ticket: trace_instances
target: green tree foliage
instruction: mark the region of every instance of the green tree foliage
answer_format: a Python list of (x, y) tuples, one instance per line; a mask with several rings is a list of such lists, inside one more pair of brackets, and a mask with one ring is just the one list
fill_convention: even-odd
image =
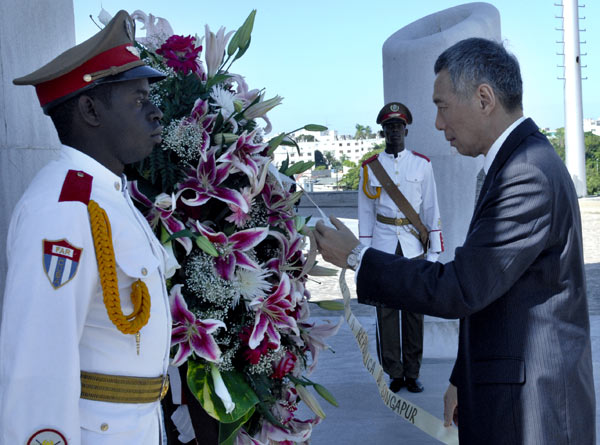
[(328, 168), (339, 169), (341, 169), (342, 165), (342, 163), (340, 160), (336, 159), (334, 153), (331, 151), (325, 151), (324, 154), (324, 158)]
[(375, 136), (370, 126), (364, 126), (360, 124), (356, 124), (355, 127), (356, 131), (354, 137), (354, 139), (367, 139), (374, 138)]
[(346, 190), (357, 190), (358, 188), (360, 176), (360, 170), (363, 162), (376, 154), (382, 152), (385, 148), (385, 143), (374, 145), (372, 150), (367, 153), (359, 160), (358, 165), (350, 169), (342, 178), (339, 183), (340, 187)]
[[(586, 132), (584, 137), (586, 168), (587, 188), (587, 193), (590, 195), (595, 195), (600, 194), (600, 137), (590, 132)], [(549, 137), (549, 140), (563, 161), (565, 160), (565, 147), (564, 128), (558, 128), (554, 137)]]
[(301, 134), (295, 139), (299, 142), (315, 142), (315, 136), (313, 135), (309, 135)]

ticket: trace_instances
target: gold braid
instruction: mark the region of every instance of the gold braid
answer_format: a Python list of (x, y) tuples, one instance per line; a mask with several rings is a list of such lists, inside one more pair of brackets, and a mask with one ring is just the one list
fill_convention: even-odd
[(378, 199), (381, 193), (381, 187), (376, 187), (376, 194), (371, 194), (368, 189), (368, 169), (367, 165), (363, 165), (363, 190), (366, 196), (371, 199)]
[(133, 312), (128, 315), (124, 315), (121, 308), (115, 259), (110, 222), (105, 211), (95, 201), (89, 200), (88, 209), (96, 254), (101, 285), (103, 290), (103, 299), (109, 318), (122, 334), (137, 334), (149, 321), (151, 301), (146, 284), (139, 279), (132, 284), (131, 300), (134, 306)]

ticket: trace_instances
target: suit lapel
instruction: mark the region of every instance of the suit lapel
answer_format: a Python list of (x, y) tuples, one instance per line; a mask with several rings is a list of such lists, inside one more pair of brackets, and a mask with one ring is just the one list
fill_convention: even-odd
[(526, 137), (539, 130), (538, 127), (531, 118), (525, 120), (512, 131), (502, 145), (492, 163), (484, 181), (474, 213), (477, 211), (487, 191), (490, 187), (498, 173), (516, 149)]

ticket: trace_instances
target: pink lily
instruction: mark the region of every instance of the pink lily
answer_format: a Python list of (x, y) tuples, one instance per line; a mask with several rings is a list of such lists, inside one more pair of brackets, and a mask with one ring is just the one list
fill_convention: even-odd
[(312, 363), (307, 369), (307, 375), (310, 375), (314, 370), (317, 364), (320, 352), (330, 348), (325, 342), (326, 338), (333, 336), (337, 333), (343, 322), (343, 317), (340, 317), (336, 325), (327, 319), (325, 324), (316, 325), (314, 322), (308, 323), (309, 315), (309, 308), (307, 300), (303, 300), (298, 306), (299, 307), (298, 314), (297, 323), (300, 329), (300, 338), (296, 337), (292, 338), (296, 344), (302, 345), (306, 345), (311, 353), (312, 359)]
[(268, 161), (268, 158), (259, 155), (265, 148), (268, 144), (260, 143), (256, 144), (252, 142), (256, 134), (256, 130), (249, 133), (245, 131), (240, 135), (236, 143), (229, 148), (219, 159), (219, 161), (231, 163), (235, 169), (244, 173), (250, 178), (254, 178), (259, 177), (260, 167)]
[(212, 125), (214, 122), (214, 116), (208, 114), (209, 106), (208, 102), (199, 98), (195, 102), (190, 115), (182, 121), (182, 125), (197, 125), (202, 132), (202, 144), (198, 148), (202, 159), (206, 162), (206, 152), (210, 144), (210, 133)]
[(199, 357), (211, 362), (217, 362), (220, 358), (221, 352), (217, 344), (211, 334), (221, 327), (225, 328), (225, 324), (219, 320), (208, 319), (204, 320), (197, 320), (195, 315), (189, 311), (186, 303), (181, 292), (182, 285), (178, 284), (171, 289), (170, 296), (170, 302), (173, 321), (173, 326), (171, 338), (171, 346), (180, 345), (172, 361), (172, 365), (177, 367), (184, 363), (192, 353)]
[(291, 232), (288, 232), (288, 236), (274, 230), (270, 232), (270, 235), (277, 239), (280, 244), (280, 255), (267, 261), (266, 266), (269, 269), (281, 273), (282, 271), (290, 273), (295, 276), (299, 274), (294, 272), (302, 271), (302, 261), (304, 261), (301, 250), (303, 246), (303, 237), (295, 231), (295, 227)]
[(280, 223), (282, 224), (290, 231), (294, 230), (294, 214), (292, 210), (293, 206), (293, 202), (290, 198), (294, 195), (286, 193), (276, 182), (268, 181), (265, 184), (261, 193), (267, 210), (269, 225), (276, 225)]
[(196, 225), (201, 234), (208, 238), (215, 247), (220, 255), (214, 259), (216, 272), (224, 279), (229, 280), (233, 279), (236, 266), (249, 269), (257, 269), (259, 266), (248, 256), (244, 252), (250, 250), (266, 238), (269, 232), (269, 228), (254, 228), (243, 230), (236, 232), (229, 237), (221, 232), (215, 232), (197, 222)]
[(258, 437), (259, 440), (272, 444), (299, 445), (309, 445), (312, 432), (312, 426), (320, 423), (321, 418), (317, 416), (315, 418), (306, 420), (301, 420), (293, 418), (285, 424), (286, 429), (276, 426), (265, 420), (262, 423), (262, 428)]
[(251, 349), (256, 348), (267, 334), (271, 342), (279, 346), (281, 337), (278, 329), (290, 329), (299, 336), (299, 333), (295, 318), (287, 314), (294, 309), (289, 297), (291, 289), (290, 279), (287, 274), (282, 274), (281, 280), (275, 291), (267, 297), (259, 297), (253, 300), (249, 305), (256, 313), (254, 326), (249, 341), (249, 345)]
[[(129, 191), (132, 197), (150, 209), (145, 215), (151, 227), (155, 228), (160, 220), (170, 235), (171, 234), (184, 230), (185, 226), (182, 222), (173, 216), (175, 211), (176, 203), (175, 197), (162, 193), (156, 196), (154, 203), (138, 189), (137, 181), (132, 181), (128, 183)], [(186, 237), (181, 237), (176, 239), (184, 248), (188, 255), (192, 249), (192, 241)]]
[(215, 158), (215, 147), (206, 153), (206, 159), (200, 160), (196, 169), (188, 171), (188, 177), (184, 182), (179, 185), (178, 197), (187, 191), (193, 192), (195, 196), (189, 199), (182, 196), (181, 198), (183, 203), (189, 206), (199, 206), (204, 204), (212, 198), (215, 198), (228, 204), (232, 204), (236, 205), (246, 212), (248, 212), (248, 205), (242, 196), (238, 191), (220, 186), (229, 175), (231, 166), (228, 164), (222, 164), (217, 166)]
[(238, 432), (234, 444), (237, 445), (270, 445), (266, 442), (262, 442), (256, 439), (251, 437), (244, 429), (245, 428), (241, 428)]
[[(250, 220), (250, 216), (248, 212), (244, 212), (238, 205), (230, 204), (229, 207), (232, 212), (232, 214), (225, 218), (226, 221), (234, 223), (238, 228), (242, 227)], [(248, 208), (251, 208), (253, 204), (253, 199), (250, 187), (244, 187), (241, 191), (242, 196), (248, 205)]]

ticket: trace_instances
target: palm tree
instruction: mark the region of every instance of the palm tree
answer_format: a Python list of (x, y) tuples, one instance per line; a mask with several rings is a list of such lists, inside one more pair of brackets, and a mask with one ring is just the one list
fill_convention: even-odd
[(360, 124), (356, 124), (355, 126), (356, 130), (354, 138), (357, 139), (365, 139), (366, 134), (365, 132), (366, 128), (362, 125)]

